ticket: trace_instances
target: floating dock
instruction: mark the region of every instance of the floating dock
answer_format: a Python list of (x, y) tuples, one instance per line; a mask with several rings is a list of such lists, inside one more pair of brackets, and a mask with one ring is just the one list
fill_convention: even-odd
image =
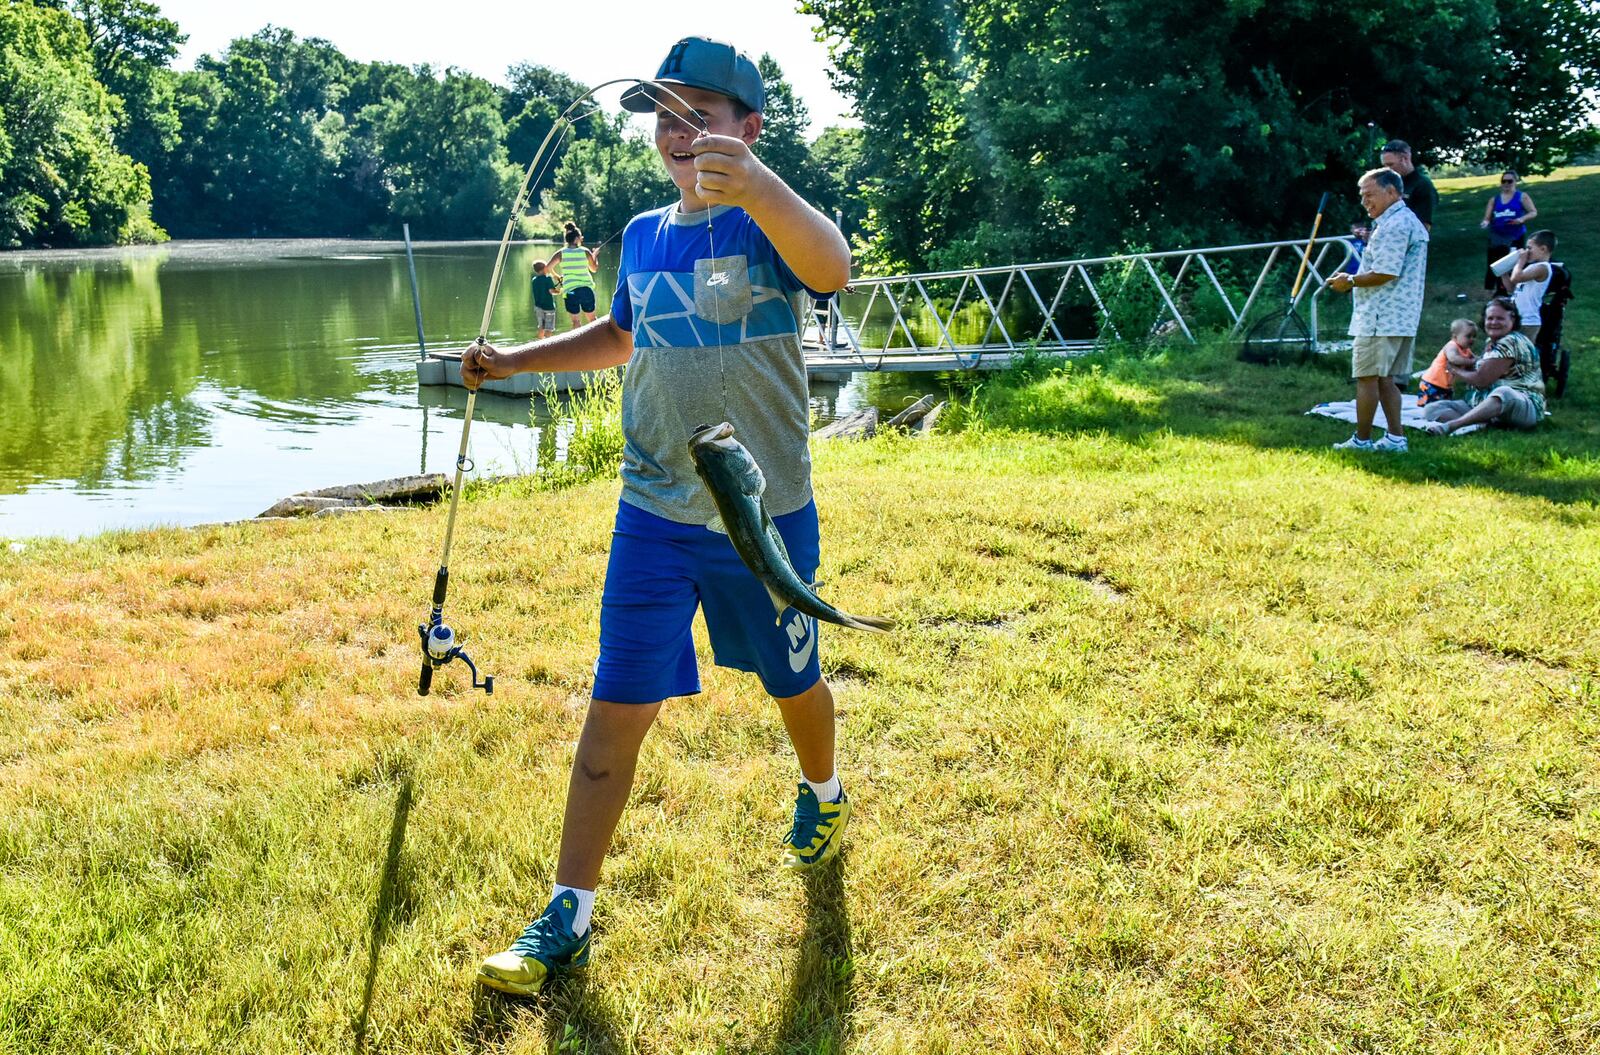
[[(560, 371), (546, 374), (530, 373), (518, 374), (506, 379), (485, 381), (478, 390), (512, 396), (527, 396), (545, 391), (547, 378), (553, 382), (549, 385), (558, 395), (581, 390), (586, 387), (583, 373), (574, 371)], [(441, 385), (465, 388), (461, 376), (461, 351), (431, 351), (423, 358), (416, 360), (418, 386), (436, 386)]]
[[(884, 353), (872, 351), (854, 352), (846, 346), (826, 350), (813, 340), (804, 342), (806, 369), (810, 379), (821, 381), (842, 381), (859, 372), (954, 372), (1004, 369), (1018, 353), (1002, 348), (977, 346), (944, 353), (898, 349)], [(552, 378), (551, 386), (558, 395), (585, 389), (584, 375), (573, 370), (546, 374), (519, 374), (507, 379), (485, 381), (478, 390), (510, 396), (528, 396), (545, 391), (544, 377)], [(465, 389), (461, 379), (461, 351), (428, 352), (428, 357), (415, 360), (419, 386), (447, 386)]]

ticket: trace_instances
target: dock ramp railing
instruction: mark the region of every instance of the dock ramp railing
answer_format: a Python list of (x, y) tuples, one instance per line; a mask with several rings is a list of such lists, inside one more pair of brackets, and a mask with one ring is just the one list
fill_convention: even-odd
[[(872, 370), (966, 369), (999, 365), (1027, 349), (1071, 355), (1088, 352), (1108, 340), (1136, 340), (1179, 335), (1193, 343), (1199, 330), (1223, 328), (1235, 335), (1256, 315), (1286, 303), (1308, 240), (1294, 240), (1128, 254), (856, 279), (843, 294), (817, 306), (816, 323), (806, 334), (806, 359), (811, 369)], [(1318, 302), (1327, 279), (1354, 256), (1350, 238), (1341, 236), (1317, 240), (1295, 307), (1307, 311), (1313, 339), (1319, 339)]]

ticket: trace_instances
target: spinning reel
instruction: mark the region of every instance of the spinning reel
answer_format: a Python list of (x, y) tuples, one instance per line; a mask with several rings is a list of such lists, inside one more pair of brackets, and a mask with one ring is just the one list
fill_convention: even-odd
[(465, 663), (472, 675), (472, 688), (483, 690), (488, 696), (494, 692), (494, 676), (485, 674), (480, 681), (479, 673), (471, 658), (457, 642), (454, 630), (442, 622), (442, 609), (448, 578), (448, 569), (441, 567), (436, 580), (433, 606), (429, 624), (419, 624), (418, 631), (423, 653), (423, 658), (418, 687), (419, 695), (428, 696), (434, 670), (458, 659)]

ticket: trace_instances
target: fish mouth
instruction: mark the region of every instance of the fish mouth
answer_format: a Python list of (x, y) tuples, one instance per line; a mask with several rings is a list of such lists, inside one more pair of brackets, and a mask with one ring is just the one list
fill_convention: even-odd
[(717, 425), (698, 425), (691, 435), (690, 442), (691, 446), (711, 443), (732, 437), (734, 433), (733, 425), (727, 422), (723, 422)]

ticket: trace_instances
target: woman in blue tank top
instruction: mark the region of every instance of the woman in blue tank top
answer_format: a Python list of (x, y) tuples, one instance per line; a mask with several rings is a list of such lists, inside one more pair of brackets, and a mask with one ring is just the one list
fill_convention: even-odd
[(1518, 189), (1519, 176), (1515, 171), (1507, 170), (1502, 176), (1499, 192), (1490, 198), (1486, 206), (1484, 218), (1480, 226), (1488, 231), (1484, 288), (1497, 294), (1510, 291), (1504, 279), (1493, 274), (1491, 265), (1515, 248), (1523, 248), (1526, 243), (1526, 223), (1538, 214), (1530, 196)]

